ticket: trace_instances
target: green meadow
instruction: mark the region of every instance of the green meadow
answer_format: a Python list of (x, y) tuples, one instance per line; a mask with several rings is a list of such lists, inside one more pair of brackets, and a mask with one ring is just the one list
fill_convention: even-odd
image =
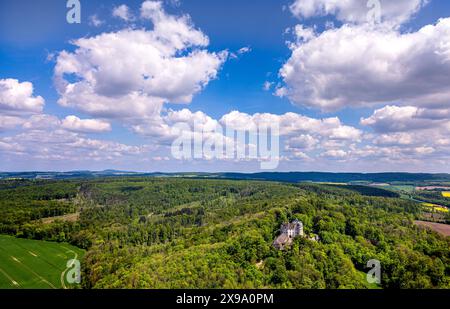
[(0, 288), (8, 288), (15, 289), (19, 288), (26, 289), (32, 288), (41, 289), (57, 289), (66, 288), (70, 286), (66, 281), (67, 261), (76, 258), (81, 261), (84, 251), (80, 249), (65, 243), (59, 243), (35, 240), (21, 239), (4, 235), (0, 235)]

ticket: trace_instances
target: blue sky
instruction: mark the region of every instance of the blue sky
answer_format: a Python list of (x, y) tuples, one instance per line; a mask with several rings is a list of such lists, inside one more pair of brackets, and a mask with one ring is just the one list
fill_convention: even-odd
[[(171, 154), (168, 146), (175, 136), (167, 132), (176, 119), (222, 124), (226, 118), (236, 123), (277, 119), (281, 126), (279, 163), (277, 170), (449, 172), (450, 94), (450, 46), (445, 44), (450, 37), (450, 3), (446, 1), (381, 1), (380, 21), (369, 26), (365, 14), (370, 10), (364, 0), (350, 1), (347, 7), (337, 4), (326, 6), (324, 0), (263, 0), (259, 1), (217, 0), (164, 1), (150, 10), (144, 18), (142, 1), (81, 1), (81, 24), (66, 23), (66, 1), (51, 0), (29, 1), (0, 1), (0, 170), (27, 170), (122, 169), (144, 171), (257, 171), (261, 170), (259, 160), (231, 160), (211, 159), (177, 160)], [(185, 40), (184, 46), (161, 57), (170, 59), (166, 73), (151, 67), (157, 60), (147, 59), (153, 43), (169, 44), (163, 48), (173, 48), (168, 22), (189, 32), (174, 32)], [(170, 77), (171, 72), (178, 72), (177, 64), (196, 51), (207, 53), (196, 60), (198, 72)], [(142, 88), (146, 81), (128, 81), (127, 75), (147, 67), (156, 80), (150, 88)], [(156, 34), (159, 38), (145, 43), (142, 53), (131, 50), (135, 33), (142, 30), (149, 36)], [(87, 91), (83, 94), (67, 95), (67, 86), (56, 85), (58, 78)], [(103, 54), (112, 48), (115, 57), (96, 60), (84, 55), (91, 52)], [(88, 78), (93, 71), (95, 83), (107, 83), (102, 91)], [(113, 34), (129, 31), (116, 45)], [(107, 73), (120, 71), (119, 77), (99, 73), (103, 67)], [(128, 16), (113, 11), (121, 6), (127, 9)], [(90, 47), (85, 48), (75, 41), (83, 37)], [(71, 67), (61, 54), (63, 50), (70, 56)], [(142, 95), (130, 101), (134, 90)], [(159, 79), (175, 86), (159, 85)], [(76, 73), (69, 72), (75, 63), (78, 67)], [(58, 65), (63, 66), (60, 77), (56, 71)], [(161, 29), (154, 28), (155, 21), (161, 23)], [(424, 32), (419, 29), (426, 26), (431, 29)], [(127, 113), (127, 104), (134, 113)], [(29, 99), (30, 104), (21, 104)]]

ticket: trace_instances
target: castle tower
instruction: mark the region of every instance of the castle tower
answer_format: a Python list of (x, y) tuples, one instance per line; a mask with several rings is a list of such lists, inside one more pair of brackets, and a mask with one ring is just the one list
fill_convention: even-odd
[(294, 229), (294, 236), (302, 236), (304, 235), (303, 224), (302, 222), (296, 219), (293, 223)]

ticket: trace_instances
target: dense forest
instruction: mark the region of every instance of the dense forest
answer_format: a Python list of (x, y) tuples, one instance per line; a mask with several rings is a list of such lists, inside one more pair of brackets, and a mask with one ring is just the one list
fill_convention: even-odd
[[(243, 180), (220, 180), (142, 177), (84, 179), (82, 180), (4, 180), (0, 182), (0, 233), (27, 238), (69, 242), (87, 251), (82, 264), (82, 288), (377, 288), (450, 288), (450, 239), (413, 224), (414, 219), (421, 213), (421, 205), (417, 202), (400, 199), (396, 194), (385, 194), (379, 189), (311, 184), (296, 184)], [(292, 246), (282, 252), (272, 246), (281, 224), (296, 219), (302, 220), (306, 234), (318, 234), (320, 242), (301, 237), (294, 239)], [(367, 262), (372, 259), (380, 260), (382, 268), (381, 284), (377, 286), (366, 282)], [(79, 213), (78, 220), (64, 220), (64, 214)], [(60, 219), (49, 222), (42, 219), (56, 216)]]

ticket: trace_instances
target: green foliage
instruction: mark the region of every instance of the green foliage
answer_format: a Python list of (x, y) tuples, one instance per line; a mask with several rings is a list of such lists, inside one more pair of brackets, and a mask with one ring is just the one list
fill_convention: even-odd
[(365, 196), (370, 196), (391, 197), (400, 197), (400, 194), (396, 193), (396, 192), (381, 188), (371, 186), (355, 185), (333, 185), (333, 186), (347, 190), (357, 192)]
[[(170, 178), (133, 177), (129, 178), (104, 178), (89, 180), (23, 182), (5, 185), (0, 192), (7, 192), (0, 197), (0, 232), (27, 238), (67, 241), (87, 250), (83, 263), (83, 287), (88, 288), (374, 288), (365, 281), (366, 262), (376, 258), (382, 262), (382, 288), (450, 288), (450, 240), (432, 232), (415, 227), (413, 220), (421, 210), (418, 203), (373, 191), (350, 190), (346, 187), (312, 184), (292, 184), (268, 182)], [(319, 242), (297, 237), (290, 248), (281, 252), (273, 248), (272, 242), (279, 233), (280, 224), (294, 219), (302, 220), (306, 234), (317, 234), (321, 238)], [(40, 219), (76, 211), (81, 212), (77, 222), (56, 221), (45, 225)]]

